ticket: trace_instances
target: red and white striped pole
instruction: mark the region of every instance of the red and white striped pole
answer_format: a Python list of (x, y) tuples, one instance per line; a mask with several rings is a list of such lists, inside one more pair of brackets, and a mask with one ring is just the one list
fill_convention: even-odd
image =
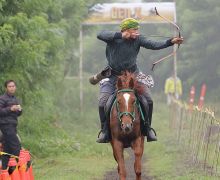
[(198, 107), (200, 109), (203, 107), (204, 103), (204, 102), (206, 91), (207, 88), (205, 82), (202, 86), (199, 100)]
[(195, 88), (196, 87), (192, 86), (190, 92), (189, 106), (189, 110), (192, 111), (194, 103), (195, 93)]

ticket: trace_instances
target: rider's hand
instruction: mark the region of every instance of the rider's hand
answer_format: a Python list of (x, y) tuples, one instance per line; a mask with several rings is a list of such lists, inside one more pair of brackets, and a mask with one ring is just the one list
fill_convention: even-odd
[(133, 39), (135, 39), (140, 35), (139, 32), (131, 32), (130, 37)]
[(129, 39), (131, 36), (131, 34), (126, 30), (122, 32), (122, 38), (125, 39)]
[(182, 38), (184, 37), (175, 37), (170, 41), (174, 44), (182, 44), (184, 39)]
[(122, 32), (122, 38), (125, 39), (135, 39), (140, 35), (138, 29), (128, 29)]

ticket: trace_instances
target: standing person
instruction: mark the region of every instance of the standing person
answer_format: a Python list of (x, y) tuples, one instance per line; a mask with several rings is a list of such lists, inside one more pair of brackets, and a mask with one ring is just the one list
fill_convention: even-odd
[[(141, 47), (148, 49), (157, 50), (161, 49), (166, 48), (175, 44), (180, 44), (183, 42), (183, 38), (174, 37), (165, 41), (161, 42), (152, 41), (139, 34), (139, 22), (135, 19), (131, 18), (127, 18), (122, 21), (120, 26), (121, 30), (120, 32), (104, 31), (100, 32), (97, 36), (98, 39), (103, 41), (107, 44), (106, 49), (106, 57), (108, 62), (108, 66), (111, 68), (111, 74), (109, 78), (103, 79), (100, 83), (99, 111), (100, 118), (101, 124), (101, 130), (98, 137), (97, 142), (100, 143), (105, 143), (109, 142), (109, 136), (107, 119), (104, 108), (106, 103), (108, 99), (115, 91), (116, 87), (115, 87), (117, 76), (120, 75), (124, 71), (128, 71), (134, 73), (138, 76), (140, 72), (138, 68), (136, 63), (138, 54)], [(139, 97), (141, 104), (146, 108), (143, 108), (144, 114), (147, 115), (145, 119), (144, 128), (143, 135), (147, 136), (147, 141), (156, 141), (157, 139), (155, 131), (151, 127), (152, 116), (153, 110), (153, 102), (146, 87), (144, 94)]]
[(175, 87), (175, 79), (174, 74), (171, 76), (167, 79), (166, 79), (164, 88), (164, 92), (167, 96), (167, 105), (170, 105), (171, 103), (173, 97), (174, 99), (174, 96), (177, 100), (178, 99), (182, 96), (182, 83), (179, 77), (176, 77), (176, 90)]
[[(2, 131), (3, 137), (3, 152), (15, 155), (15, 156), (19, 156), (20, 148), (21, 150), (21, 145), (17, 135), (17, 126), (18, 122), (17, 117), (21, 115), (22, 114), (22, 110), (21, 106), (19, 102), (15, 96), (16, 88), (16, 84), (14, 80), (7, 80), (4, 85), (5, 87), (5, 93), (1, 96), (0, 97), (0, 130)], [(2, 161), (2, 169), (6, 169), (8, 165), (9, 157), (10, 156), (4, 155), (3, 154)]]

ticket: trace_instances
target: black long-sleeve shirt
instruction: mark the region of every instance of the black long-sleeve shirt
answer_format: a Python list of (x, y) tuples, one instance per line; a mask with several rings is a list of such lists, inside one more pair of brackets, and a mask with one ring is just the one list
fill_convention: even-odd
[(141, 35), (134, 39), (127, 40), (122, 38), (122, 32), (103, 31), (97, 35), (97, 38), (107, 43), (106, 50), (106, 56), (109, 66), (114, 70), (120, 72), (133, 67), (136, 66), (137, 56), (141, 47), (143, 47), (147, 49), (157, 50), (161, 49), (166, 48), (173, 45), (174, 44), (170, 41), (173, 39), (169, 39), (165, 41), (158, 42), (146, 39), (145, 37)]
[(20, 111), (12, 112), (10, 109), (12, 105), (19, 105), (19, 103), (16, 97), (8, 94), (6, 92), (4, 95), (0, 96), (0, 124), (17, 124), (17, 117), (21, 115), (22, 111)]

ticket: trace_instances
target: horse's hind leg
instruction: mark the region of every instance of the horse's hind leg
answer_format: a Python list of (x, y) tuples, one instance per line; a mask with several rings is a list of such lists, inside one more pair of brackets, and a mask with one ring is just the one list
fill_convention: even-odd
[(118, 172), (120, 179), (121, 180), (126, 180), (126, 173), (124, 159), (123, 151), (123, 147), (122, 143), (116, 140), (113, 140), (111, 143), (113, 149), (113, 153), (114, 157), (118, 164)]
[(134, 168), (136, 175), (136, 180), (141, 180), (141, 161), (143, 153), (144, 147), (144, 137), (139, 137), (139, 139), (138, 137), (132, 145), (132, 149), (134, 150), (135, 158)]

